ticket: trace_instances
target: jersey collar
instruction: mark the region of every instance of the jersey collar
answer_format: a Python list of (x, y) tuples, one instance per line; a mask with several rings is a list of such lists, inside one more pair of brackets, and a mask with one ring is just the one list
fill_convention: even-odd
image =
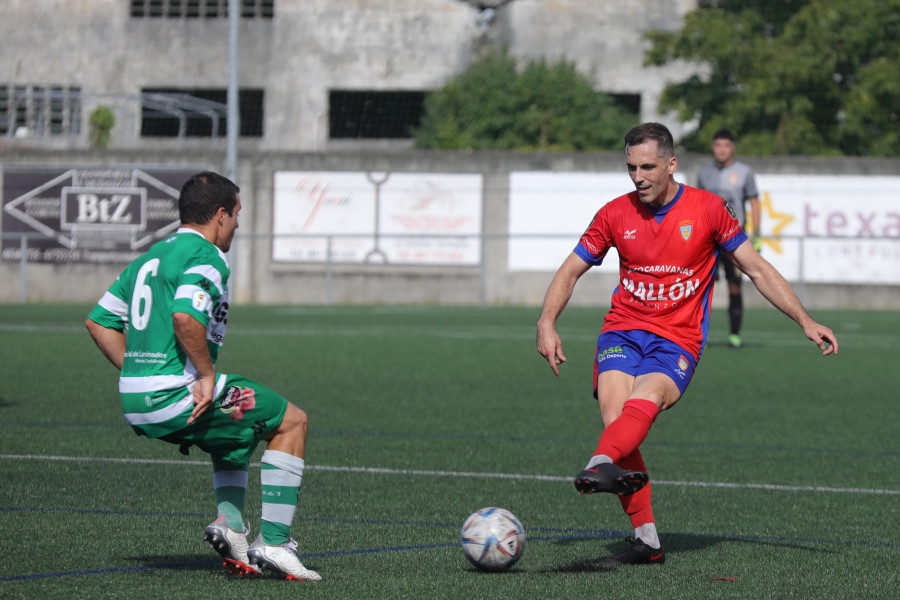
[(204, 238), (205, 240), (205, 236), (198, 231), (194, 229), (186, 227), (180, 227), (176, 230), (175, 234), (187, 233), (191, 233), (199, 236)]
[(649, 212), (653, 215), (657, 222), (661, 222), (663, 218), (680, 199), (684, 192), (684, 184), (679, 183), (679, 188), (675, 196), (672, 201), (662, 206), (657, 207), (647, 204), (645, 206)]

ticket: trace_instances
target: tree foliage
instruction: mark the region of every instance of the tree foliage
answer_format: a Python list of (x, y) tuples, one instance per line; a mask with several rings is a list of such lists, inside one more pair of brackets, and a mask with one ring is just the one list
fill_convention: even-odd
[(504, 50), (491, 50), (486, 53), (466, 71), (426, 97), (422, 121), (413, 134), (418, 148), (440, 149), (565, 150), (598, 150), (619, 149), (623, 132), (639, 122), (638, 116), (617, 105), (611, 97), (594, 91), (588, 78), (577, 71), (573, 62), (564, 60), (551, 64), (544, 60), (532, 61), (519, 70), (515, 60)]
[(705, 72), (666, 87), (660, 101), (660, 111), (676, 110), (683, 121), (699, 118), (699, 129), (681, 141), (690, 150), (705, 151), (715, 130), (728, 126), (738, 134), (743, 152), (756, 154), (855, 155), (900, 156), (900, 0), (786, 0), (778, 3), (767, 0), (725, 0), (711, 3), (686, 16), (684, 27), (678, 32), (654, 31), (646, 34), (652, 45), (645, 56), (647, 64), (662, 65), (677, 59), (704, 64)]

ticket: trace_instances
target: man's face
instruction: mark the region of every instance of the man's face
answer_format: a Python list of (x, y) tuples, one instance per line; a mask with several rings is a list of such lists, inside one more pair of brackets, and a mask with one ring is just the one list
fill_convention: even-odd
[(230, 216), (225, 210), (220, 208), (217, 218), (221, 218), (216, 244), (224, 253), (229, 251), (235, 232), (238, 227), (238, 214), (241, 208), (240, 196), (237, 193), (236, 197), (237, 201)]
[(735, 149), (735, 144), (731, 141), (727, 139), (715, 139), (711, 146), (712, 152), (716, 163), (721, 166), (727, 166), (731, 162)]
[(669, 189), (668, 185), (671, 176), (676, 169), (677, 161), (675, 157), (666, 158), (657, 156), (657, 149), (658, 145), (656, 141), (650, 141), (639, 145), (629, 146), (626, 150), (626, 164), (628, 172), (638, 192), (642, 202), (659, 206), (663, 205), (666, 201)]

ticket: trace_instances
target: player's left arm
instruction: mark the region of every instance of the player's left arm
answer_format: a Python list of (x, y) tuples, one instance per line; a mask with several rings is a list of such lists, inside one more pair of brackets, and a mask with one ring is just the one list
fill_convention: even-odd
[(737, 267), (748, 276), (759, 291), (770, 303), (798, 323), (808, 338), (817, 344), (824, 356), (838, 353), (838, 341), (832, 330), (814, 321), (804, 308), (799, 299), (783, 276), (753, 248), (748, 239), (728, 254)]
[(228, 271), (227, 266), (207, 249), (200, 252), (193, 259), (191, 264), (185, 265), (185, 270), (176, 285), (176, 291), (171, 313), (173, 330), (178, 343), (198, 375), (192, 389), (194, 407), (187, 421), (188, 426), (192, 424), (213, 404), (216, 379), (215, 365), (208, 341), (208, 327), (214, 308), (221, 298), (227, 282)]
[(126, 336), (124, 332), (116, 329), (106, 327), (89, 318), (85, 322), (86, 328), (97, 346), (106, 358), (121, 372), (126, 348)]
[(194, 408), (188, 420), (190, 426), (212, 403), (215, 384), (215, 369), (207, 343), (207, 327), (190, 314), (182, 312), (173, 312), (172, 317), (174, 332), (180, 346), (187, 356), (197, 373), (198, 377), (193, 389)]

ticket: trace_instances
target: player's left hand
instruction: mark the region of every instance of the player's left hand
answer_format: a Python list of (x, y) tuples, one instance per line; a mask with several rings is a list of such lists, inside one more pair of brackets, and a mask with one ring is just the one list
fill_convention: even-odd
[(804, 328), (804, 332), (810, 340), (816, 343), (824, 356), (831, 354), (838, 355), (838, 341), (832, 330), (815, 322)]

